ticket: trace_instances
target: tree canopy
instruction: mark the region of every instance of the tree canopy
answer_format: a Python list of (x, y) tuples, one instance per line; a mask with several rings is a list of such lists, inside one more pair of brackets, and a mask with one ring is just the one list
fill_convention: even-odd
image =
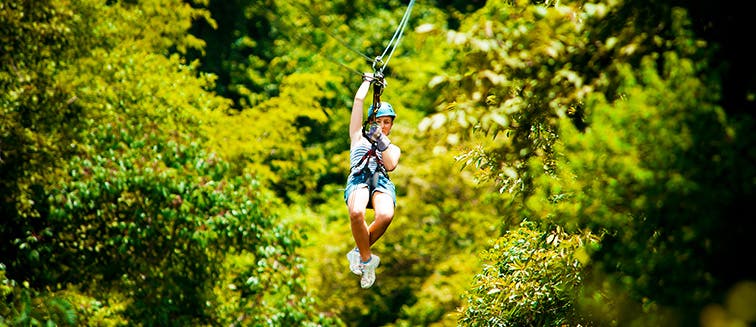
[(405, 33), (385, 72), (387, 86), (382, 96), (399, 114), (390, 138), (403, 149), (402, 162), (390, 176), (397, 186), (397, 217), (373, 250), (382, 257), (375, 286), (364, 291), (349, 270), (345, 255), (354, 246), (342, 194), (349, 166), (349, 117), (353, 93), (375, 58), (382, 53), (408, 7), (408, 1), (205, 0), (71, 1), (0, 1), (0, 237), (0, 325), (281, 326), (740, 326), (756, 324), (756, 273), (749, 263), (755, 247), (749, 237), (756, 224), (745, 212), (756, 186), (754, 122), (755, 66), (745, 57), (747, 42), (734, 33), (753, 27), (742, 11), (726, 12), (710, 2), (600, 1), (417, 1)]

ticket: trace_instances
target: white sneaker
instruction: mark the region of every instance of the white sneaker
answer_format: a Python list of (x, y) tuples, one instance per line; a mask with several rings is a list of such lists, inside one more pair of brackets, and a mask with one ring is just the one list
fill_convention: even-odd
[(362, 271), (360, 267), (360, 262), (361, 260), (358, 248), (355, 247), (355, 248), (347, 253), (347, 258), (349, 262), (349, 267), (352, 272), (357, 275), (361, 275)]
[(380, 263), (380, 258), (376, 255), (371, 255), (371, 259), (366, 263), (359, 263), (362, 273), (362, 277), (360, 283), (361, 287), (365, 289), (370, 288), (374, 283), (376, 279), (376, 269)]

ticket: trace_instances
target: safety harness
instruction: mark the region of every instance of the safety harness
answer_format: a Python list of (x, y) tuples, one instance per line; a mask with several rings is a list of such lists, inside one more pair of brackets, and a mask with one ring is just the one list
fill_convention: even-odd
[[(383, 174), (387, 179), (389, 176), (382, 160), (378, 155), (376, 143), (371, 142), (371, 147), (354, 166), (350, 167), (353, 171), (358, 167), (362, 165), (362, 167), (357, 175), (367, 176), (366, 181), (373, 189), (377, 186), (379, 175), (379, 173)], [(369, 139), (367, 133), (370, 125), (375, 123), (375, 119), (378, 111), (381, 105), (381, 96), (386, 84), (381, 72), (376, 71), (372, 80), (373, 88), (373, 101), (372, 110), (368, 113), (368, 117), (363, 124), (362, 133), (364, 138)], [(377, 164), (375, 172), (370, 170), (370, 160), (372, 156)], [(375, 60), (380, 61), (380, 57)]]
[[(383, 72), (391, 58), (402, 37), (410, 16), (415, 0), (410, 0), (401, 21), (388, 45), (382, 54), (374, 59), (372, 67), (374, 71), (372, 82), (373, 86), (373, 103), (372, 108), (363, 124), (362, 133), (364, 138), (369, 139), (367, 134), (370, 124), (375, 124), (375, 118), (381, 106), (381, 102), (380, 98), (386, 85), (384, 78)], [(368, 182), (371, 188), (376, 188), (380, 172), (387, 178), (389, 178), (387, 171), (382, 160), (378, 155), (377, 145), (371, 141), (372, 146), (358, 162), (350, 169), (354, 171), (361, 165), (363, 165), (358, 174), (360, 175), (369, 176)], [(375, 171), (371, 171), (369, 167), (371, 157), (375, 159), (377, 165)], [(386, 57), (385, 63), (382, 59)]]

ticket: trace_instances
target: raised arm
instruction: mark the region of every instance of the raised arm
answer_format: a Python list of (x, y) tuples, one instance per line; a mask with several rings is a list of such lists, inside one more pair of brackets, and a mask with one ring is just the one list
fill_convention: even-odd
[(359, 140), (362, 136), (362, 127), (364, 116), (364, 103), (368, 93), (372, 80), (372, 74), (367, 73), (363, 75), (363, 80), (356, 93), (354, 98), (350, 122), (350, 129), (349, 133), (351, 142), (353, 143)]

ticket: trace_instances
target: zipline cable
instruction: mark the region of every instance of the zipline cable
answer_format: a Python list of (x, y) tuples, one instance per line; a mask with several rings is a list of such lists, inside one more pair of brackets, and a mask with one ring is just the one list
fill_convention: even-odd
[[(365, 135), (367, 128), (367, 122), (374, 119), (381, 105), (380, 98), (386, 85), (383, 73), (400, 42), (402, 38), (408, 22), (415, 0), (410, 0), (400, 22), (382, 54), (374, 59), (351, 47), (345, 42), (328, 31), (320, 24), (320, 20), (312, 11), (301, 8), (310, 17), (310, 21), (321, 29), (328, 36), (336, 40), (339, 44), (372, 62), (372, 67), (374, 71), (372, 83), (373, 89), (373, 100), (372, 109), (368, 114), (367, 120), (363, 126), (363, 135)], [(329, 60), (337, 63), (343, 67), (362, 75), (354, 69), (348, 67), (342, 63), (325, 55)], [(307, 40), (311, 44), (315, 45), (312, 41)], [(387, 61), (382, 61), (385, 56)], [(317, 54), (321, 54), (319, 50)]]
[[(313, 24), (318, 26), (326, 35), (336, 40), (339, 44), (363, 57), (369, 61), (372, 61), (372, 68), (374, 69), (373, 78), (371, 82), (373, 89), (373, 104), (366, 120), (363, 126), (362, 134), (367, 138), (367, 130), (369, 123), (376, 115), (381, 106), (381, 102), (380, 98), (386, 85), (383, 73), (400, 42), (402, 38), (408, 22), (415, 0), (410, 0), (402, 18), (391, 39), (388, 43), (382, 54), (374, 59), (351, 47), (345, 42), (328, 31), (322, 26), (319, 19), (312, 11), (304, 9)], [(343, 67), (362, 75), (362, 74), (333, 59), (328, 56), (323, 55), (330, 60), (337, 63)], [(315, 45), (311, 40), (305, 40), (310, 44)], [(305, 39), (298, 36), (295, 36), (299, 39)], [(386, 56), (386, 61), (381, 60)], [(318, 50), (318, 54), (322, 54)]]
[(300, 41), (306, 42), (306, 43), (310, 44), (315, 51), (316, 54), (322, 56), (327, 59), (327, 60), (339, 65), (344, 68), (357, 75), (362, 75), (363, 73), (353, 68), (348, 66), (345, 64), (326, 54), (322, 51), (323, 49), (318, 47), (316, 44), (309, 39), (301, 36), (297, 33), (295, 33), (294, 38)]
[[(367, 137), (367, 131), (369, 122), (374, 120), (381, 106), (381, 100), (380, 98), (386, 85), (383, 72), (400, 42), (410, 16), (415, 0), (411, 0), (408, 5), (402, 18), (397, 28), (383, 53), (374, 60), (372, 65), (374, 70), (372, 83), (373, 89), (373, 103), (363, 126), (363, 135)], [(385, 62), (381, 60), (388, 52), (388, 56)]]
[[(300, 11), (305, 13), (309, 17), (312, 24), (323, 32), (329, 37), (333, 39), (342, 46), (370, 62), (374, 62), (374, 59), (350, 46), (347, 42), (328, 31), (326, 27), (320, 22), (320, 18), (311, 11), (299, 4), (294, 3), (294, 6), (299, 7)], [(324, 48), (314, 43), (311, 39), (301, 36), (300, 33), (294, 33), (294, 38), (300, 41), (303, 41), (311, 45), (317, 54), (355, 74), (361, 76), (363, 73), (353, 68), (348, 66), (341, 61), (323, 53)]]
[[(387, 46), (381, 55), (375, 58), (371, 58), (365, 54), (355, 49), (342, 39), (331, 33), (320, 23), (320, 19), (310, 10), (300, 7), (301, 11), (306, 13), (310, 17), (310, 21), (319, 28), (327, 35), (349, 50), (366, 59), (367, 61), (372, 62), (372, 67), (379, 80), (382, 80), (383, 73), (400, 42), (413, 8), (415, 0), (410, 0), (408, 5), (399, 24)], [(382, 61), (384, 57), (386, 57), (386, 62)], [(339, 65), (346, 66), (340, 63), (339, 63)], [(388, 52), (388, 57), (385, 56)], [(335, 61), (333, 59), (328, 60)]]
[(315, 25), (327, 35), (335, 40), (340, 44), (349, 50), (366, 59), (367, 60), (372, 62), (374, 59), (359, 51), (355, 49), (342, 39), (331, 33), (320, 23), (320, 19), (310, 10), (303, 8), (302, 9), (300, 5), (300, 10), (306, 13), (310, 17), (310, 21)]
[[(393, 54), (401, 40), (412, 10), (415, 0), (411, 0), (408, 5), (403, 16), (401, 21), (383, 53), (373, 61), (373, 67), (374, 71), (382, 75), (384, 70), (388, 64)], [(388, 52), (389, 54), (385, 62), (382, 61), (382, 59), (386, 54)], [(380, 64), (382, 63), (381, 67), (376, 68), (376, 64)], [(391, 49), (391, 52), (388, 51)]]

